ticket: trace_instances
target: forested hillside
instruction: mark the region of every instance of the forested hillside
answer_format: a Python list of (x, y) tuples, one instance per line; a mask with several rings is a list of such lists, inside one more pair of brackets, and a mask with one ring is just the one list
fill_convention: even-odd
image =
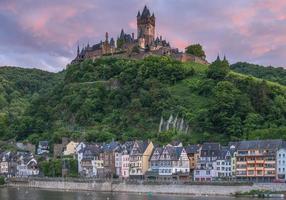
[(1, 67), (0, 70), (0, 133), (1, 139), (9, 139), (18, 136), (24, 128), (23, 126), (26, 119), (23, 118), (32, 101), (51, 89), (55, 84), (56, 86), (58, 81), (64, 77), (63, 73), (58, 73), (56, 74), (43, 71), (36, 69), (26, 69), (14, 67)]
[(281, 67), (274, 67), (270, 66), (266, 67), (259, 65), (252, 64), (244, 62), (239, 62), (232, 65), (231, 64), (231, 69), (237, 72), (248, 75), (251, 75), (255, 77), (260, 78), (271, 81), (277, 82), (281, 84), (286, 85), (286, 69), (285, 69)]
[[(278, 84), (238, 73), (230, 70), (230, 66), (226, 60), (217, 60), (209, 66), (193, 63), (182, 63), (166, 57), (149, 57), (142, 60), (133, 60), (110, 58), (99, 59), (94, 62), (86, 61), (76, 65), (70, 65), (66, 71), (55, 74), (32, 70), (24, 70), (16, 68), (8, 69), (19, 73), (0, 71), (1, 83), (1, 113), (0, 122), (1, 130), (0, 134), (2, 139), (12, 138), (25, 139), (35, 142), (41, 139), (48, 139), (52, 141), (58, 141), (62, 136), (66, 136), (93, 141), (105, 141), (115, 139), (121, 140), (142, 139), (147, 138), (164, 143), (174, 139), (180, 139), (187, 143), (194, 143), (206, 141), (214, 141), (227, 142), (231, 140), (267, 138), (286, 138), (286, 87)], [(190, 129), (187, 134), (174, 130), (157, 133), (161, 117), (167, 119), (171, 115), (178, 116), (186, 121), (189, 125)], [(10, 116), (12, 109), (14, 114)]]

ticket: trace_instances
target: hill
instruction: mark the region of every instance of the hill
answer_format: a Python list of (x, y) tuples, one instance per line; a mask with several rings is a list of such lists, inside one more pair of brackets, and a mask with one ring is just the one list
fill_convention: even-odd
[(271, 81), (279, 83), (283, 85), (286, 85), (286, 69), (285, 69), (281, 67), (274, 67), (270, 66), (266, 67), (259, 65), (252, 64), (244, 62), (239, 62), (232, 65), (231, 64), (231, 69), (235, 71), (243, 74), (250, 75), (255, 77), (260, 78)]
[[(227, 61), (216, 62), (210, 66), (194, 63), (182, 63), (166, 57), (149, 57), (142, 60), (136, 60), (113, 58), (107, 58), (99, 59), (94, 62), (88, 60), (78, 64), (70, 65), (66, 71), (59, 74), (44, 73), (42, 79), (36, 76), (28, 80), (47, 80), (46, 85), (40, 84), (37, 90), (32, 90), (28, 96), (23, 96), (25, 104), (16, 121), (14, 119), (6, 121), (5, 134), (1, 136), (7, 138), (27, 139), (33, 142), (43, 139), (57, 141), (63, 136), (85, 139), (91, 141), (105, 141), (113, 139), (124, 140), (149, 138), (162, 143), (175, 139), (180, 139), (187, 143), (194, 143), (206, 141), (214, 141), (227, 142), (231, 140), (265, 138), (286, 138), (284, 125), (286, 121), (286, 87), (276, 83), (230, 71)], [(23, 77), (16, 77), (9, 83), (15, 86), (15, 81)], [(222, 68), (215, 66), (222, 64), (227, 70), (220, 72)], [(11, 86), (11, 91), (21, 91), (18, 87), (14, 88)], [(159, 126), (164, 128), (162, 132), (158, 132)]]
[(0, 132), (0, 137), (3, 139), (7, 139), (15, 137), (18, 134), (16, 129), (16, 124), (21, 124), (22, 118), (25, 113), (30, 105), (32, 100), (38, 98), (38, 96), (43, 94), (53, 87), (61, 77), (63, 77), (62, 73), (55, 74), (36, 69), (26, 69), (15, 67), (0, 67)]

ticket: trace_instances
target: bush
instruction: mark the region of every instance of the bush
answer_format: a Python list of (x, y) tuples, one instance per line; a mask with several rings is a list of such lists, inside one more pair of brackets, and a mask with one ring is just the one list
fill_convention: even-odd
[(0, 177), (0, 185), (4, 185), (5, 183), (5, 177), (1, 176)]

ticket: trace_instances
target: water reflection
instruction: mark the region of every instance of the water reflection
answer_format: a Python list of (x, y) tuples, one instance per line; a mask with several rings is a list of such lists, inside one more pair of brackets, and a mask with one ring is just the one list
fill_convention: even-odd
[(221, 197), (205, 197), (187, 196), (171, 195), (149, 194), (138, 194), (116, 193), (106, 193), (84, 192), (66, 192), (42, 190), (33, 189), (17, 188), (0, 188), (0, 200), (231, 200), (229, 199), (236, 200), (255, 200), (252, 198), (243, 198)]

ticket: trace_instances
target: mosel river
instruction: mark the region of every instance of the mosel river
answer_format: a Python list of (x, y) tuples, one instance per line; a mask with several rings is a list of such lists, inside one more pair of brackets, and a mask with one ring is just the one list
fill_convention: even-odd
[(152, 194), (138, 194), (116, 193), (107, 193), (85, 192), (71, 192), (53, 191), (33, 189), (19, 188), (0, 188), (0, 200), (250, 200), (250, 199), (254, 200), (254, 198), (245, 198), (223, 197), (202, 197), (188, 196)]

